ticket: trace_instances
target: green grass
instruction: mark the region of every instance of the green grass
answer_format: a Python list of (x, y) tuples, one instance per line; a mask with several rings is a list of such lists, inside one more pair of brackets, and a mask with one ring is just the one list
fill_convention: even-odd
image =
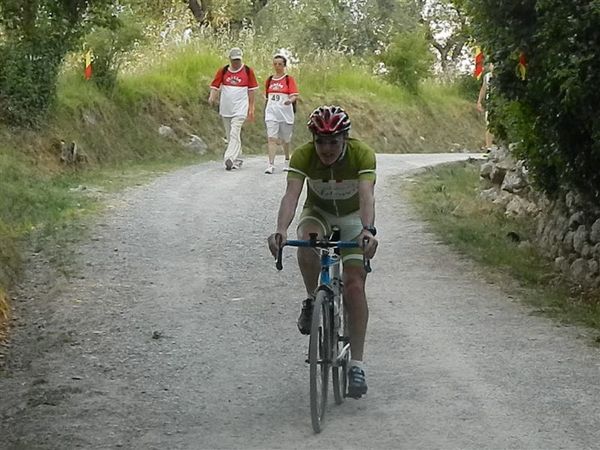
[[(516, 293), (536, 309), (534, 313), (545, 314), (567, 323), (576, 323), (600, 329), (600, 304), (597, 293), (580, 291), (561, 277), (553, 268), (552, 261), (545, 257), (532, 245), (522, 242), (533, 242), (535, 232), (533, 220), (507, 218), (499, 207), (478, 197), (480, 191), (479, 168), (477, 164), (466, 163), (449, 165), (431, 169), (407, 182), (405, 190), (412, 204), (434, 232), (446, 242), (484, 267), (483, 274), (489, 279)], [(521, 239), (517, 243), (508, 236), (515, 232)]]

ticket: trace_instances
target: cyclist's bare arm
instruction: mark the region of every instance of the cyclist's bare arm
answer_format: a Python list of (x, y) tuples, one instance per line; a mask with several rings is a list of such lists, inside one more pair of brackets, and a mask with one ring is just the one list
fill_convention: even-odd
[(304, 185), (304, 180), (292, 178), (287, 180), (286, 191), (281, 201), (278, 215), (277, 226), (277, 232), (281, 234), (287, 234), (287, 231), (294, 217), (298, 202), (300, 196)]
[(281, 201), (278, 216), (276, 233), (273, 233), (268, 239), (269, 248), (274, 257), (276, 257), (280, 249), (280, 245), (286, 241), (287, 237), (287, 231), (294, 217), (299, 198), (303, 188), (304, 180), (294, 179), (287, 179), (287, 184), (286, 191)]
[(368, 226), (374, 226), (375, 216), (374, 182), (370, 180), (360, 180), (358, 189), (359, 193), (360, 216), (363, 225)]
[[(375, 216), (374, 182), (369, 180), (361, 180), (359, 183), (359, 198), (360, 210), (359, 212), (363, 226), (374, 226)], [(364, 254), (370, 260), (374, 255), (377, 248), (378, 242), (369, 231), (363, 230), (361, 236), (361, 240), (365, 240)]]

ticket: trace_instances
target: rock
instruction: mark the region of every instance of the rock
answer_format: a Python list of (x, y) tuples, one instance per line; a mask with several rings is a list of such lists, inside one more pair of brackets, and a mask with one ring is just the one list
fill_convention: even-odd
[(570, 253), (573, 249), (573, 240), (574, 232), (570, 231), (566, 233), (564, 238), (562, 242), (567, 253)]
[(529, 201), (521, 197), (517, 196), (513, 196), (513, 197), (507, 205), (506, 208), (505, 215), (509, 216), (518, 217), (524, 217), (528, 215), (527, 212), (530, 206)]
[(203, 139), (198, 136), (191, 134), (189, 141), (184, 145), (189, 149), (199, 154), (199, 155), (203, 155), (207, 153), (208, 149), (207, 144), (203, 140)]
[(97, 124), (97, 120), (94, 114), (90, 112), (84, 112), (82, 115), (84, 122), (89, 125), (94, 126)]
[(507, 172), (507, 168), (503, 167), (499, 164), (498, 164), (493, 167), (489, 177), (492, 183), (500, 186), (503, 182)]
[(485, 201), (493, 202), (498, 196), (498, 192), (496, 188), (492, 187), (492, 188), (487, 189), (480, 192), (478, 196), (481, 199)]
[(592, 225), (590, 232), (590, 236), (589, 237), (591, 242), (595, 244), (600, 242), (600, 219), (597, 219)]
[(595, 259), (600, 260), (600, 243), (599, 243), (595, 245), (592, 250), (592, 254)]
[(175, 138), (176, 136), (175, 131), (170, 127), (165, 125), (161, 125), (158, 130), (159, 135), (163, 137), (171, 138)]
[(152, 334), (152, 339), (156, 340), (161, 338), (163, 337), (163, 333), (161, 331), (155, 330)]
[(514, 196), (505, 191), (500, 191), (497, 196), (495, 200), (493, 200), (493, 203), (499, 205), (504, 208), (505, 208), (512, 199), (513, 197)]
[(511, 193), (517, 193), (529, 185), (526, 178), (520, 170), (515, 169), (515, 170), (507, 172), (501, 185), (501, 189)]
[(571, 277), (575, 280), (580, 282), (584, 282), (589, 269), (588, 268), (588, 264), (586, 260), (582, 258), (578, 258), (571, 264), (570, 269)]
[(584, 225), (580, 225), (575, 232), (573, 236), (573, 247), (576, 252), (581, 255), (583, 250), (584, 246), (587, 242), (588, 233), (586, 228)]
[(592, 260), (588, 260), (588, 270), (590, 275), (594, 275), (598, 274), (600, 266), (597, 260), (591, 259)]
[(554, 265), (556, 269), (563, 273), (567, 273), (569, 269), (569, 263), (567, 259), (565, 257), (559, 256), (554, 261)]
[(583, 212), (579, 211), (571, 215), (569, 218), (568, 226), (570, 230), (574, 230), (584, 223), (584, 216)]
[(495, 165), (491, 162), (487, 162), (481, 165), (480, 170), (480, 176), (483, 178), (487, 179), (491, 179), (490, 175), (494, 169)]

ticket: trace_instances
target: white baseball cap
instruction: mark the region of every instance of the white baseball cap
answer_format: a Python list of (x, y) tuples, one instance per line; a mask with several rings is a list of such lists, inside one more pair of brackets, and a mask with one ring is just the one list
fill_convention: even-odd
[(237, 47), (233, 47), (235, 48), (231, 48), (229, 52), (229, 59), (231, 60), (242, 59), (243, 53), (241, 49)]

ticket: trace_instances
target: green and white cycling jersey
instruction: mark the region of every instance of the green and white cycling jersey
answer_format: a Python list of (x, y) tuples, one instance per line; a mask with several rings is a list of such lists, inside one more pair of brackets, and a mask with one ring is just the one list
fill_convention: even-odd
[(310, 142), (296, 149), (292, 155), (288, 170), (288, 179), (307, 179), (308, 192), (304, 208), (310, 208), (314, 207), (338, 217), (347, 215), (359, 210), (359, 200), (358, 189), (359, 181), (366, 180), (376, 181), (376, 155), (374, 150), (364, 143), (356, 139), (348, 138), (346, 148), (342, 156), (336, 163), (329, 167), (323, 165), (315, 152), (314, 142)]

